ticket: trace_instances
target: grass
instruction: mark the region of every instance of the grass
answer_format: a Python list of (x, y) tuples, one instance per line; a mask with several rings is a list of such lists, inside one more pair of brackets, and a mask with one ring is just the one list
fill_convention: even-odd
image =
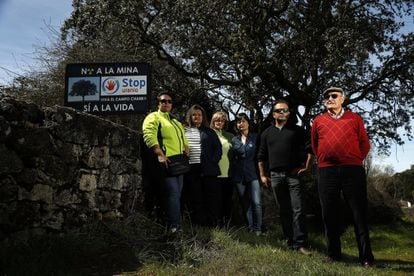
[(166, 235), (162, 227), (147, 220), (140, 215), (121, 222), (100, 222), (66, 234), (49, 234), (45, 236), (21, 236), (0, 243), (0, 275), (410, 275), (414, 275), (414, 222), (407, 219), (390, 225), (378, 225), (371, 227), (372, 246), (376, 260), (376, 268), (363, 268), (358, 264), (357, 253), (353, 229), (349, 227), (342, 237), (344, 261), (332, 264), (323, 263), (324, 241), (322, 233), (317, 229), (310, 229), (309, 238), (314, 252), (312, 256), (304, 256), (287, 249), (278, 224), (270, 228), (267, 236), (255, 236), (241, 228), (215, 229), (185, 227), (183, 232), (175, 236)]
[(121, 274), (124, 275), (257, 275), (405, 275), (414, 274), (414, 224), (409, 222), (401, 222), (390, 226), (374, 226), (372, 230), (372, 239), (374, 253), (377, 259), (375, 268), (364, 268), (359, 265), (353, 229), (349, 228), (342, 237), (344, 258), (343, 262), (328, 264), (323, 262), (324, 241), (321, 233), (315, 232), (309, 233), (314, 252), (312, 256), (304, 256), (289, 250), (281, 238), (281, 233), (276, 229), (270, 232), (268, 236), (262, 237), (256, 237), (244, 231), (223, 231), (217, 229), (210, 231), (201, 228), (197, 234), (201, 237), (209, 237), (209, 242), (206, 247), (212, 247), (213, 255), (205, 256), (196, 267), (183, 258), (178, 264), (154, 263), (146, 263), (138, 271)]

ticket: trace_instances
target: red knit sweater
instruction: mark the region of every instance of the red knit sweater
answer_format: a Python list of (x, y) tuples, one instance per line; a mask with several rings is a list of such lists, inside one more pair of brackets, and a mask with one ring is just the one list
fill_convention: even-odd
[(370, 150), (370, 146), (369, 139), (367, 134), (361, 117), (357, 114), (349, 111), (345, 111), (342, 117), (338, 119), (332, 118), (327, 112), (319, 116), (314, 120), (311, 131), (311, 140), (313, 152), (317, 157), (318, 163), (318, 167), (323, 167), (347, 165), (361, 165)]

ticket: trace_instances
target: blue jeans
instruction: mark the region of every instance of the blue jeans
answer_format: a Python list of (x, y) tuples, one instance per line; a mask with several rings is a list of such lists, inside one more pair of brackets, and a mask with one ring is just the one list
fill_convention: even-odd
[(254, 180), (249, 182), (237, 182), (236, 186), (241, 202), (246, 219), (248, 224), (249, 230), (256, 231), (261, 231), (262, 221), (261, 193), (262, 189), (258, 180)]
[(280, 208), (280, 214), (283, 232), (288, 240), (288, 246), (293, 249), (296, 249), (307, 246), (307, 235), (304, 208), (303, 209), (302, 187), (298, 175), (291, 175), (286, 172), (271, 172), (271, 184), (275, 191)]
[(181, 223), (181, 208), (180, 204), (183, 185), (183, 174), (178, 176), (171, 176), (165, 177), (164, 184), (165, 184), (166, 200), (166, 223), (168, 228), (180, 227)]

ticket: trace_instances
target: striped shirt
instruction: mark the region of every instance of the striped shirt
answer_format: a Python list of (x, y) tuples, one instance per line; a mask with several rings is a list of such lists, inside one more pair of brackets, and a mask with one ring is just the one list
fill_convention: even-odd
[(189, 146), (190, 156), (189, 164), (197, 164), (201, 163), (201, 138), (199, 129), (194, 127), (186, 127), (185, 130), (185, 134), (187, 138)]

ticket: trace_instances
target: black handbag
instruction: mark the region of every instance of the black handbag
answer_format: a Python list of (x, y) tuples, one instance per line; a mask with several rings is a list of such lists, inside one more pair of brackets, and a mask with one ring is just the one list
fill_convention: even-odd
[(186, 173), (190, 171), (189, 157), (185, 154), (180, 154), (176, 155), (170, 156), (167, 158), (169, 159), (167, 171), (167, 174), (173, 176), (181, 175)]
[[(172, 176), (176, 176), (184, 174), (190, 171), (189, 157), (185, 154), (183, 153), (181, 154), (173, 155), (168, 157), (169, 161), (168, 164), (168, 168), (166, 169), (167, 173), (167, 175)], [(159, 144), (164, 153), (165, 154), (166, 154), (166, 150), (163, 145), (163, 139), (161, 133), (161, 124), (159, 124), (158, 127), (158, 132), (157, 136)], [(173, 118), (171, 122), (174, 124), (174, 118), (170, 115)], [(181, 132), (181, 137), (184, 141), (184, 138)]]

